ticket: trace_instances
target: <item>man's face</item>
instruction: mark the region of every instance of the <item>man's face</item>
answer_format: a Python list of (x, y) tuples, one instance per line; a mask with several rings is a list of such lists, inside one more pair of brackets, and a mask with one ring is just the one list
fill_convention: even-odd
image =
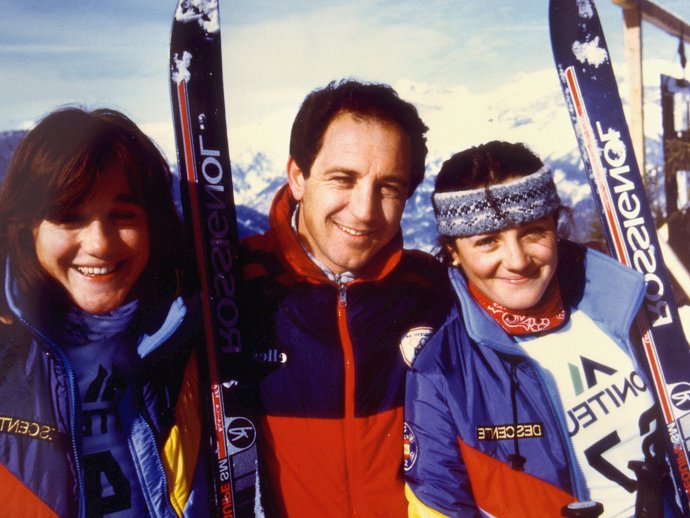
[(288, 163), (288, 177), (292, 194), (301, 203), (298, 220), (298, 232), (311, 253), (335, 273), (349, 271), (356, 273), (397, 234), (410, 187), (411, 156), (408, 138), (398, 126), (370, 118), (358, 118), (349, 113), (341, 113), (333, 119), (324, 133), (322, 146), (313, 163), (310, 174), (307, 178), (291, 158)]

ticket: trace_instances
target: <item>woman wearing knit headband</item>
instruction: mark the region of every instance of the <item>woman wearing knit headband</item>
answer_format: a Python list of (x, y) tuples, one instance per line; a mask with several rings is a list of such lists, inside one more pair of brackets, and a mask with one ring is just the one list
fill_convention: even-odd
[[(408, 376), (405, 435), (405, 466), (410, 517), (531, 517), (584, 516), (633, 517), (636, 505), (666, 508), (648, 516), (675, 516), (663, 471), (655, 455), (656, 409), (646, 376), (633, 357), (630, 330), (645, 291), (642, 276), (604, 255), (558, 237), (558, 219), (562, 208), (551, 173), (531, 151), (521, 144), (492, 142), (460, 152), (445, 162), (437, 178), (433, 201), (441, 243), (441, 258), (449, 267), (449, 277), (459, 300), (445, 324), (419, 354)], [(653, 483), (639, 483), (634, 470), (652, 473)]]

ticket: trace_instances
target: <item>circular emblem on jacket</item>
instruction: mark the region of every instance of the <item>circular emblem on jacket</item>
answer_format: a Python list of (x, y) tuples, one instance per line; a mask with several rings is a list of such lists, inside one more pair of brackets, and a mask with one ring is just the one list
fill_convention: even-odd
[(226, 429), (226, 433), (231, 446), (236, 450), (235, 452), (244, 450), (252, 446), (256, 438), (256, 431), (253, 423), (248, 419), (244, 417), (232, 417)]
[(409, 471), (414, 465), (419, 454), (417, 440), (411, 427), (405, 421), (403, 432), (403, 465), (404, 471)]
[(411, 366), (416, 356), (426, 343), (433, 333), (433, 329), (429, 327), (417, 327), (409, 330), (402, 338), (400, 344), (400, 350), (406, 365)]

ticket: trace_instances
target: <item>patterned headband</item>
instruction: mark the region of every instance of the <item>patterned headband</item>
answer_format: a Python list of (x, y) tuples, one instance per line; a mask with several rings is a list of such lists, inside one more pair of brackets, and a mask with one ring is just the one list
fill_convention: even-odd
[(511, 182), (471, 190), (437, 193), (432, 196), (439, 234), (450, 237), (463, 237), (500, 231), (509, 227), (526, 223), (542, 218), (552, 213), (560, 207), (560, 201), (551, 172), (543, 166), (539, 171)]

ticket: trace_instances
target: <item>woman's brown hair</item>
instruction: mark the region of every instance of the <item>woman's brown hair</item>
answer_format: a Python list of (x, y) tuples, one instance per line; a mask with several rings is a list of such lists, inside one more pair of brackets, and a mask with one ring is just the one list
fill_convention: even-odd
[(154, 300), (175, 290), (185, 262), (182, 229), (172, 196), (170, 168), (157, 146), (125, 114), (109, 109), (86, 110), (74, 107), (55, 110), (39, 122), (20, 142), (10, 162), (0, 193), (0, 273), (4, 271), (9, 258), (13, 276), (24, 294), (39, 297), (57, 297), (64, 302), (66, 294), (43, 270), (37, 260), (32, 229), (44, 219), (58, 220), (87, 201), (92, 194), (100, 174), (116, 166), (124, 171), (135, 199), (144, 209), (148, 219), (150, 239), (149, 261), (136, 286), (142, 300)]

